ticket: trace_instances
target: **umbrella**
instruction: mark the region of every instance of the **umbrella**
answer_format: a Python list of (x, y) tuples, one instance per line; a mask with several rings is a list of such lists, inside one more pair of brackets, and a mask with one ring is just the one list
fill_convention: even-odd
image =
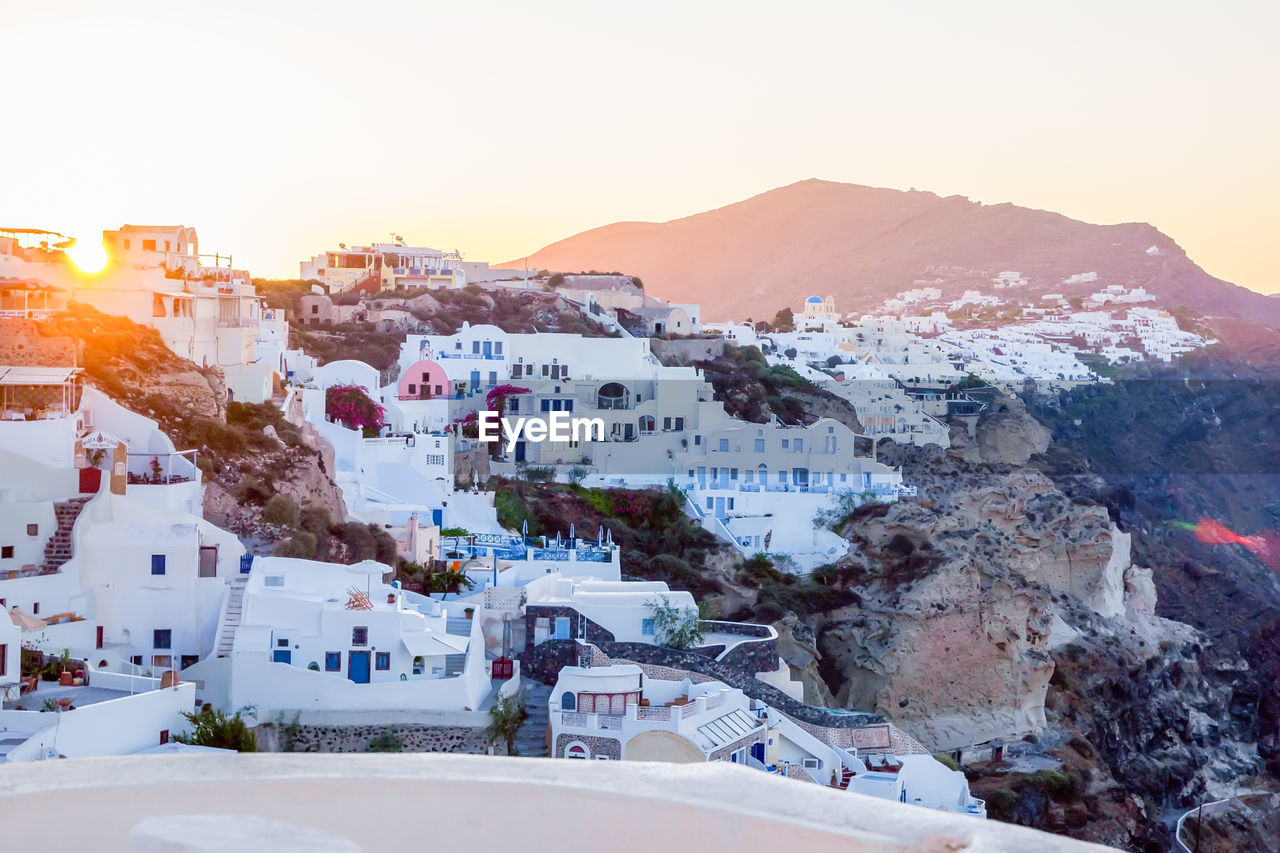
[(613, 544), (612, 535), (611, 529), (606, 532), (606, 542), (611, 545)]
[(574, 524), (571, 522), (569, 533), (569, 540), (571, 544), (575, 538), (575, 531)]
[(9, 616), (12, 622), (25, 632), (31, 632), (40, 631), (47, 627), (47, 623), (43, 620), (25, 613), (15, 606), (9, 612)]
[(603, 541), (604, 529), (602, 525), (598, 525), (597, 532), (597, 546), (599, 547), (603, 545)]
[(527, 539), (528, 534), (527, 530), (528, 530), (527, 518), (522, 521), (522, 538)]

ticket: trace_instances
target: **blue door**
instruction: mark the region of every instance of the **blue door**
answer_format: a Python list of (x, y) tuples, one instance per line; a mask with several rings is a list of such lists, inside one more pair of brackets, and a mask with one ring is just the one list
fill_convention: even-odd
[(526, 442), (522, 440), (516, 442), (515, 449), (515, 463), (526, 462)]
[(348, 676), (351, 681), (366, 684), (370, 682), (370, 651), (350, 651), (349, 655)]
[(474, 370), (470, 372), (470, 387), (472, 391), (478, 390), (480, 383), (480, 372)]
[(487, 340), (483, 342), (483, 355), (486, 359), (491, 358), (492, 354), (492, 342)]
[(723, 497), (717, 497), (715, 500), (715, 513), (716, 517), (723, 520), (727, 518), (726, 505), (726, 499)]
[(570, 621), (568, 617), (556, 617), (555, 624), (554, 639), (570, 639)]
[(432, 510), (432, 524), (438, 526), (443, 527), (443, 514), (442, 509), (438, 508)]
[(702, 466), (697, 467), (697, 480), (699, 488), (705, 488), (706, 484), (706, 468)]
[(288, 664), (291, 664), (291, 650), (285, 649), (277, 649), (273, 651), (273, 662)]
[(751, 756), (761, 763), (764, 763), (765, 757), (765, 744), (762, 742), (758, 742), (751, 745)]

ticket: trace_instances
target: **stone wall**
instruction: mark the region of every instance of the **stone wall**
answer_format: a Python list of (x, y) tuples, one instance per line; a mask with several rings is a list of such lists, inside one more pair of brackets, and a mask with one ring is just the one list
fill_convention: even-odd
[(554, 631), (554, 620), (558, 617), (571, 618), (571, 631), (576, 634), (580, 624), (584, 625), (584, 638), (590, 643), (612, 642), (615, 638), (612, 633), (593, 621), (583, 616), (572, 606), (527, 605), (525, 609), (526, 643), (526, 652), (532, 650), (535, 633), (534, 628), (538, 618), (548, 618), (550, 627)]
[(621, 744), (619, 740), (594, 736), (586, 736), (571, 734), (561, 734), (557, 738), (553, 757), (563, 757), (565, 748), (572, 742), (582, 742), (590, 751), (590, 758), (594, 760), (599, 755), (604, 755), (613, 760), (621, 760)]
[(652, 352), (665, 363), (703, 361), (716, 359), (724, 355), (725, 340), (721, 337), (703, 339), (698, 338), (667, 340), (651, 339), (650, 344)]
[(745, 674), (750, 674), (753, 678), (756, 673), (777, 671), (779, 656), (777, 637), (765, 640), (741, 643), (732, 649), (720, 659), (719, 663), (733, 668)]
[[(417, 752), (487, 754), (490, 748), (484, 737), (484, 728), (464, 726), (437, 726), (414, 724), (316, 726), (312, 725), (264, 724), (255, 729), (260, 751), (273, 752), (360, 753), (369, 751), (370, 742), (389, 733), (402, 743), (401, 752)], [(492, 746), (495, 755), (506, 755), (506, 745), (501, 742)]]

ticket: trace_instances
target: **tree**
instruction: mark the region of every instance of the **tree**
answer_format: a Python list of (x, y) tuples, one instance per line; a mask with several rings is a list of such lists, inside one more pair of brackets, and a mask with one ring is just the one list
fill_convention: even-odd
[(774, 331), (781, 332), (789, 332), (794, 330), (794, 315), (791, 308), (785, 307), (777, 312), (771, 325)]
[(672, 604), (668, 596), (662, 595), (659, 599), (646, 602), (653, 621), (655, 641), (659, 646), (679, 650), (687, 649), (700, 645), (704, 637), (704, 630), (700, 613), (697, 609), (680, 608)]
[(175, 735), (174, 740), (180, 743), (234, 750), (238, 752), (257, 752), (256, 738), (238, 712), (229, 717), (222, 712), (214, 709), (206, 703), (198, 713), (183, 712), (183, 717), (191, 724), (191, 732), (185, 735)]
[(351, 385), (335, 385), (326, 390), (326, 416), (350, 429), (360, 429), (366, 437), (375, 437), (383, 424), (385, 415), (384, 409), (369, 397), (365, 388)]
[(522, 702), (510, 696), (503, 696), (489, 709), (490, 723), (485, 732), (485, 740), (492, 745), (504, 741), (508, 755), (519, 755), (514, 742), (519, 729), (529, 715)]
[(588, 476), (590, 472), (588, 468), (579, 465), (570, 469), (567, 478), (570, 484), (576, 486), (580, 485), (584, 479)]

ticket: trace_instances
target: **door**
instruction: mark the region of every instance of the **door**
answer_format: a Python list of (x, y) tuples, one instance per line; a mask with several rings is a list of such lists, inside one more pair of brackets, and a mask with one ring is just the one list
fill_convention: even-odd
[(483, 349), (483, 356), (487, 359), (492, 357), (492, 345), (491, 341), (486, 340), (483, 343), (482, 351)]
[(716, 517), (723, 520), (727, 518), (726, 505), (726, 499), (723, 497), (717, 497), (715, 500), (715, 513)]
[(570, 639), (570, 621), (568, 617), (556, 617), (555, 622), (555, 626), (554, 639)]
[(762, 742), (752, 743), (751, 750), (751, 756), (761, 763), (764, 763), (765, 757), (765, 744)]
[(273, 662), (287, 664), (291, 664), (291, 650), (285, 649), (277, 649), (273, 651)]
[(349, 651), (348, 676), (352, 682), (366, 684), (370, 682), (370, 652), (366, 651)]
[(104, 626), (96, 626), (96, 648), (101, 650), (104, 646)]
[(699, 489), (706, 487), (706, 468), (703, 466), (698, 466), (697, 471), (697, 480)]
[(480, 375), (479, 371), (470, 371), (470, 389), (473, 391), (478, 390), (480, 383)]
[(526, 442), (522, 440), (516, 442), (515, 449), (515, 462), (520, 463), (526, 461)]

